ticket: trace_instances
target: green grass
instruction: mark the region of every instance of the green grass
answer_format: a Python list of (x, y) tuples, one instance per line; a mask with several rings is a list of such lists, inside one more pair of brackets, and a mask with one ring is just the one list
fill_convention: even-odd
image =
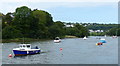
[(77, 38), (79, 37), (68, 35), (66, 35), (65, 38)]
[(24, 41), (23, 40), (23, 38), (16, 38), (14, 39), (2, 39), (2, 43), (6, 43), (13, 42), (22, 42), (23, 43), (24, 42), (27, 43), (35, 41), (40, 41), (51, 40), (49, 39), (36, 39), (28, 38), (24, 38)]

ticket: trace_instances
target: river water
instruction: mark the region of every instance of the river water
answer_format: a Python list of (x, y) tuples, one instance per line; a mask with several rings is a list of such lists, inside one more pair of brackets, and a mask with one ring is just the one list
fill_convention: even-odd
[[(62, 39), (62, 42), (60, 43), (54, 43), (53, 40), (39, 41), (31, 42), (31, 43), (34, 47), (35, 45), (39, 46), (42, 50), (43, 51), (39, 54), (34, 55), (30, 55), (19, 57), (15, 57), (9, 58), (8, 55), (11, 54), (13, 55), (12, 50), (13, 48), (17, 47), (19, 43), (13, 43), (15, 42), (8, 43), (4, 43), (2, 46), (2, 63), (5, 64), (118, 64), (118, 38), (106, 37), (102, 37), (100, 38), (105, 38), (107, 43), (105, 43), (101, 46), (96, 46), (96, 43), (100, 40), (95, 38), (97, 37), (90, 37), (86, 40), (81, 39), (83, 38), (68, 38)], [(60, 51), (60, 48), (62, 48), (62, 51)]]

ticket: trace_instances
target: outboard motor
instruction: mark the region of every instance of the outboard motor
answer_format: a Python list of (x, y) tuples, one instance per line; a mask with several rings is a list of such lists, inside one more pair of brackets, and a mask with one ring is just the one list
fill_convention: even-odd
[(37, 45), (35, 48), (35, 49), (39, 49)]

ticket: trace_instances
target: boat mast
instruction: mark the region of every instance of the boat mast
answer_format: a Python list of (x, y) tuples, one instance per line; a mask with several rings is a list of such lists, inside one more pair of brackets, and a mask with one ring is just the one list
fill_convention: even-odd
[(116, 29), (116, 35), (117, 37), (117, 33), (118, 29)]
[(23, 36), (23, 45), (25, 40)]

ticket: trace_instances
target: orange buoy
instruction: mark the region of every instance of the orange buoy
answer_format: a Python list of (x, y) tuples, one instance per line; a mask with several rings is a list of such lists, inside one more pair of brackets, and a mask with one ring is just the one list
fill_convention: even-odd
[(64, 49), (60, 48), (60, 52), (61, 51)]
[(98, 45), (102, 45), (104, 43), (99, 42)]
[(9, 54), (8, 57), (12, 57), (12, 54)]

